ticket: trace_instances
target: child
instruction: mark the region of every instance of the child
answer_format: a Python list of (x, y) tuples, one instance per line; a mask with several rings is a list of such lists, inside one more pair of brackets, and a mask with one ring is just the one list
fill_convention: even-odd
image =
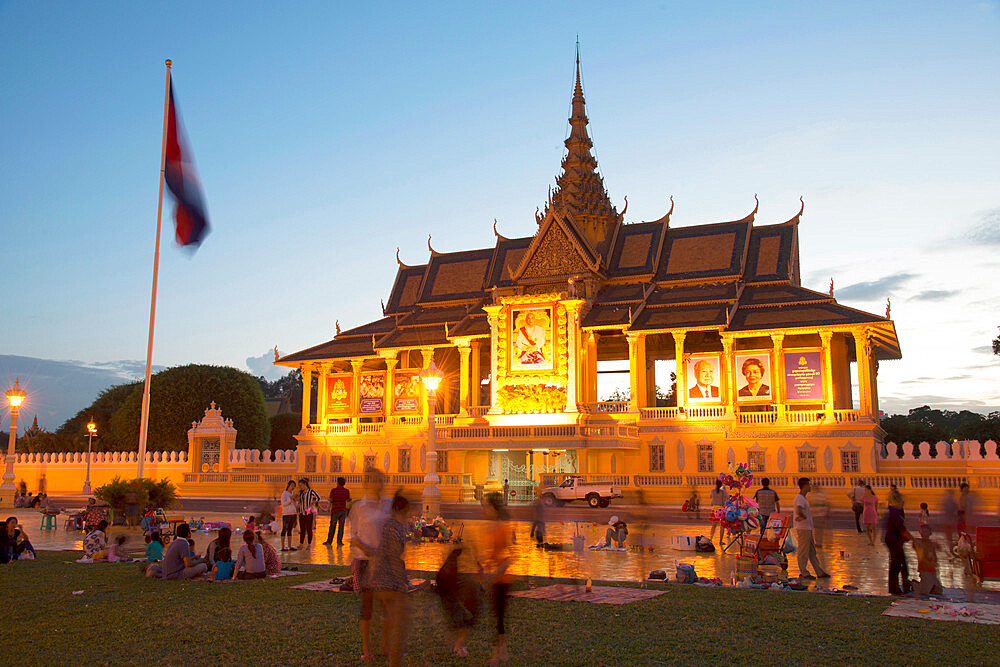
[(125, 552), (124, 547), (127, 537), (126, 535), (119, 535), (108, 550), (107, 559), (110, 562), (131, 561), (132, 559)]
[(189, 536), (186, 541), (189, 543), (191, 558), (197, 558), (197, 555), (195, 545), (195, 540)]
[(216, 581), (225, 581), (233, 578), (233, 570), (235, 566), (235, 562), (232, 558), (231, 548), (227, 547), (222, 547), (216, 551), (215, 557), (216, 557), (215, 563), (212, 569), (213, 576)]
[(164, 546), (159, 531), (154, 531), (146, 537), (147, 546), (146, 547), (146, 558), (148, 562), (162, 561), (163, 556)]
[[(930, 537), (932, 533), (931, 527), (925, 523), (920, 524), (920, 538), (913, 541), (913, 545), (917, 554), (920, 579), (916, 587), (917, 592), (922, 595), (941, 595), (943, 591), (937, 575), (938, 551), (939, 547)], [(923, 503), (921, 517), (923, 516), (923, 509), (927, 505)]]
[(246, 520), (244, 530), (251, 532), (256, 532), (255, 523), (255, 516), (252, 515)]
[(929, 525), (929, 511), (928, 506), (926, 502), (922, 502), (920, 505), (919, 521), (919, 525), (921, 529), (926, 525)]

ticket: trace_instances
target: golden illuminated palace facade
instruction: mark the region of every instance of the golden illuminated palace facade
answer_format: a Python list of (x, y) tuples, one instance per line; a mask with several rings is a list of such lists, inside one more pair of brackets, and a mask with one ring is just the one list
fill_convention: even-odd
[[(657, 221), (628, 223), (609, 199), (592, 153), (578, 63), (566, 157), (543, 210), (536, 212), (537, 232), (526, 238), (497, 237), (492, 247), (452, 253), (431, 252), (425, 265), (401, 264), (380, 320), (338, 333), (333, 340), (277, 359), (276, 364), (301, 369), (305, 378), (318, 377), (317, 411), (310, 415), (310, 381), (303, 382), (305, 412), (298, 440), (298, 471), (308, 475), (356, 474), (371, 466), (387, 471), (398, 486), (420, 489), (433, 464), (444, 501), (470, 498), (475, 488), (499, 489), (507, 479), (515, 500), (529, 498), (556, 474), (573, 473), (622, 485), (626, 496), (674, 504), (696, 487), (708, 487), (729, 462), (749, 462), (752, 470), (788, 488), (801, 473), (834, 487), (849, 487), (851, 477), (876, 472), (883, 434), (878, 425), (878, 362), (901, 357), (892, 320), (838, 304), (832, 295), (801, 287), (798, 233), (801, 212), (779, 224), (758, 224), (755, 212), (731, 222), (671, 228), (672, 207)], [(598, 363), (628, 360), (631, 391), (627, 401), (599, 401)], [(433, 363), (445, 376), (436, 394), (436, 415), (431, 426), (420, 372)], [(676, 365), (676, 401), (663, 399), (671, 377), (657, 377), (657, 360)], [(852, 363), (858, 392), (852, 392)]]

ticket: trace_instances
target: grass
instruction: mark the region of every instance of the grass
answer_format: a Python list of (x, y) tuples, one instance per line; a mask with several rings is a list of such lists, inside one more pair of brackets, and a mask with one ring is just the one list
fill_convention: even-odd
[[(291, 590), (290, 585), (345, 574), (346, 567), (304, 565), (305, 576), (226, 584), (170, 582), (140, 578), (136, 564), (76, 565), (76, 552), (39, 552), (39, 559), (0, 567), (5, 612), (0, 618), (0, 636), (9, 658), (20, 664), (358, 664), (361, 650), (357, 629), (357, 599), (354, 595)], [(827, 664), (1000, 664), (1000, 627), (880, 616), (889, 600), (659, 584), (668, 594), (621, 606), (555, 602), (510, 598), (508, 617), (511, 664), (704, 664), (738, 660), (744, 663)], [(461, 661), (451, 657), (437, 597), (422, 591), (411, 596), (411, 623), (407, 648), (409, 665), (480, 664), (488, 657), (492, 624), (487, 609), (468, 642), (471, 657)]]

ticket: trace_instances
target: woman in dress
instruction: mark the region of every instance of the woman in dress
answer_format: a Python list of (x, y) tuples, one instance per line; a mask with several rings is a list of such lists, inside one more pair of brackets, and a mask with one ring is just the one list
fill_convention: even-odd
[(866, 486), (866, 492), (863, 499), (864, 507), (862, 519), (870, 545), (874, 546), (874, 540), (878, 518), (877, 509), (878, 500), (870, 484)]
[(382, 640), (383, 649), (389, 658), (389, 664), (393, 666), (401, 664), (407, 629), (407, 592), (409, 585), (405, 570), (403, 556), (406, 540), (406, 527), (410, 505), (407, 499), (400, 494), (393, 498), (390, 516), (382, 525), (380, 542), (376, 551), (373, 565), (371, 586), (384, 608)]

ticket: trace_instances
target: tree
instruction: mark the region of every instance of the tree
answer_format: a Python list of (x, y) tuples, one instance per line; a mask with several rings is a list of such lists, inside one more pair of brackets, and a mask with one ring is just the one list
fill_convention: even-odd
[[(86, 425), (92, 418), (97, 426), (97, 434), (93, 440), (93, 451), (112, 451), (111, 427), (113, 415), (125, 402), (129, 397), (138, 392), (141, 398), (143, 386), (142, 381), (137, 381), (111, 386), (102, 391), (90, 406), (81, 410), (57, 429), (56, 433), (65, 436), (79, 436), (83, 440), (82, 448), (74, 451), (81, 451), (86, 450)], [(135, 449), (136, 442), (125, 449)]]
[[(284, 398), (290, 412), (302, 414), (302, 377), (300, 369), (293, 369), (288, 374), (274, 381), (269, 381), (262, 376), (257, 379), (265, 398), (269, 399)], [(315, 414), (318, 396), (319, 379), (314, 376), (311, 383), (310, 402), (311, 414)]]
[(270, 418), (270, 437), (269, 448), (273, 451), (295, 449), (298, 444), (294, 437), (301, 431), (301, 415), (297, 413), (286, 413), (288, 412), (275, 415)]
[(1000, 355), (1000, 335), (992, 341), (992, 347), (994, 355)]
[[(237, 431), (237, 448), (265, 449), (271, 436), (263, 395), (256, 378), (241, 370), (229, 367), (202, 365), (188, 365), (168, 369), (153, 375), (151, 383), (148, 432), (148, 450), (187, 450), (187, 432), (193, 422), (203, 419), (205, 409), (213, 402), (223, 410), (223, 416), (232, 420)], [(130, 394), (112, 416), (110, 433), (112, 448), (134, 451), (138, 443), (142, 394), (141, 390)]]

